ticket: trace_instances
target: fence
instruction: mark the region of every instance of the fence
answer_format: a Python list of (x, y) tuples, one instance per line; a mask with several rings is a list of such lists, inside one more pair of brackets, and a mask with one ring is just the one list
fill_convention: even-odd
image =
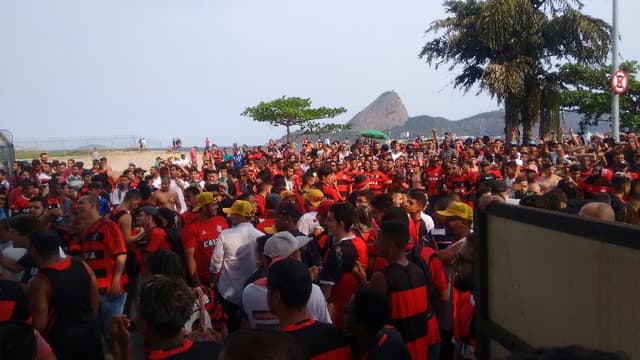
[[(123, 135), (125, 136), (95, 137), (76, 137), (54, 138), (22, 139), (16, 139), (14, 144), (17, 151), (59, 151), (64, 154), (74, 151), (87, 151), (95, 147), (99, 150), (110, 149), (117, 149), (138, 148), (140, 136), (131, 135)], [(159, 149), (163, 148), (161, 141), (147, 139), (146, 148), (151, 149)]]
[(621, 351), (633, 358), (640, 358), (640, 347), (637, 341), (640, 335), (640, 286), (637, 280), (637, 267), (640, 262), (640, 227), (616, 223), (608, 223), (530, 208), (496, 204), (479, 215), (479, 238), (476, 249), (477, 321), (480, 334), (479, 343), (479, 358), (505, 358), (508, 352), (528, 351), (534, 348), (579, 344), (586, 347), (615, 352)]

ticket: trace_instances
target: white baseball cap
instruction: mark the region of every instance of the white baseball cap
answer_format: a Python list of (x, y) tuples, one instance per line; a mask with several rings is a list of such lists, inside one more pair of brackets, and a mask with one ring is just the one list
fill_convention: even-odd
[(265, 243), (263, 254), (271, 258), (284, 257), (288, 257), (296, 251), (306, 245), (310, 240), (310, 238), (306, 236), (298, 236), (294, 237), (289, 231), (282, 231), (271, 236)]

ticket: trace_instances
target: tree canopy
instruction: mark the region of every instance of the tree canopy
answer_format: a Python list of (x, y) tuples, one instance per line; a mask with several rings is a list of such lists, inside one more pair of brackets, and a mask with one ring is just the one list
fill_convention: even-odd
[(328, 123), (322, 123), (317, 120), (331, 119), (347, 111), (344, 107), (330, 108), (325, 107), (311, 108), (311, 102), (310, 98), (288, 97), (284, 96), (268, 102), (261, 102), (255, 106), (246, 108), (241, 115), (251, 117), (254, 121), (263, 122), (267, 122), (274, 126), (282, 126), (286, 127), (287, 135), (287, 142), (290, 142), (290, 137), (291, 127), (298, 127), (305, 132), (310, 133), (322, 133), (335, 132), (348, 127), (347, 125)]
[[(611, 75), (613, 71), (611, 66), (592, 67), (578, 64), (565, 64), (560, 68), (559, 75), (562, 82), (566, 87), (562, 94), (562, 105), (563, 109), (576, 112), (582, 115), (583, 119), (580, 124), (582, 132), (588, 126), (595, 126), (601, 121), (611, 121), (611, 96), (612, 92), (610, 82)], [(620, 113), (621, 131), (640, 131), (640, 83), (635, 76), (640, 70), (640, 65), (634, 61), (623, 62), (619, 67), (629, 75), (629, 87), (625, 94), (620, 96)]]
[(448, 17), (434, 22), (426, 32), (434, 37), (422, 49), (418, 55), (436, 68), (447, 63), (450, 71), (459, 71), (454, 80), (454, 86), (467, 91), (477, 85), (481, 91), (486, 91), (505, 105), (505, 133), (508, 139), (520, 123), (523, 127), (523, 142), (530, 142), (532, 125), (542, 119), (541, 132), (559, 125), (560, 85), (554, 66), (557, 62), (569, 61), (582, 64), (600, 64), (605, 61), (609, 50), (609, 26), (602, 20), (585, 15), (579, 10), (583, 4), (579, 1), (559, 0), (447, 0), (444, 4)]

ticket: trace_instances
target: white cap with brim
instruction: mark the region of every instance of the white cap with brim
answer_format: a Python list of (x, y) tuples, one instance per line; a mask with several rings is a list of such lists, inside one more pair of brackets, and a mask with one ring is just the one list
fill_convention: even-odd
[(289, 231), (282, 231), (271, 236), (265, 243), (263, 254), (271, 258), (287, 257), (294, 253), (297, 250), (309, 243), (310, 238), (306, 236), (293, 236)]

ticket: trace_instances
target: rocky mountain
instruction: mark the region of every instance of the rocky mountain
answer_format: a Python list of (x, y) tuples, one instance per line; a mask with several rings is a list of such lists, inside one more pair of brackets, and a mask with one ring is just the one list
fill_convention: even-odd
[[(350, 130), (344, 131), (337, 134), (330, 134), (329, 138), (333, 140), (342, 140), (346, 138), (355, 138), (357, 133), (364, 130), (375, 129), (385, 132), (392, 138), (398, 139), (419, 136), (431, 136), (431, 130), (435, 128), (441, 136), (446, 132), (454, 133), (458, 136), (480, 136), (485, 135), (504, 136), (504, 110), (481, 113), (470, 117), (458, 120), (451, 120), (441, 117), (436, 117), (425, 115), (409, 117), (406, 109), (399, 95), (393, 91), (388, 91), (381, 95), (364, 109), (357, 114), (347, 123), (351, 126)], [(565, 111), (560, 125), (565, 129), (573, 128), (576, 132), (579, 128), (580, 114)], [(592, 132), (605, 132), (609, 130), (609, 123), (602, 121), (599, 126), (587, 129)], [(299, 143), (305, 135), (298, 131), (292, 134), (292, 141)], [(538, 136), (538, 125), (533, 128), (533, 135)], [(286, 141), (284, 137), (281, 142)]]
[(354, 116), (347, 124), (351, 126), (350, 130), (355, 132), (372, 129), (385, 130), (397, 127), (403, 127), (409, 118), (408, 113), (399, 95), (394, 91), (389, 91), (382, 94), (364, 109)]

